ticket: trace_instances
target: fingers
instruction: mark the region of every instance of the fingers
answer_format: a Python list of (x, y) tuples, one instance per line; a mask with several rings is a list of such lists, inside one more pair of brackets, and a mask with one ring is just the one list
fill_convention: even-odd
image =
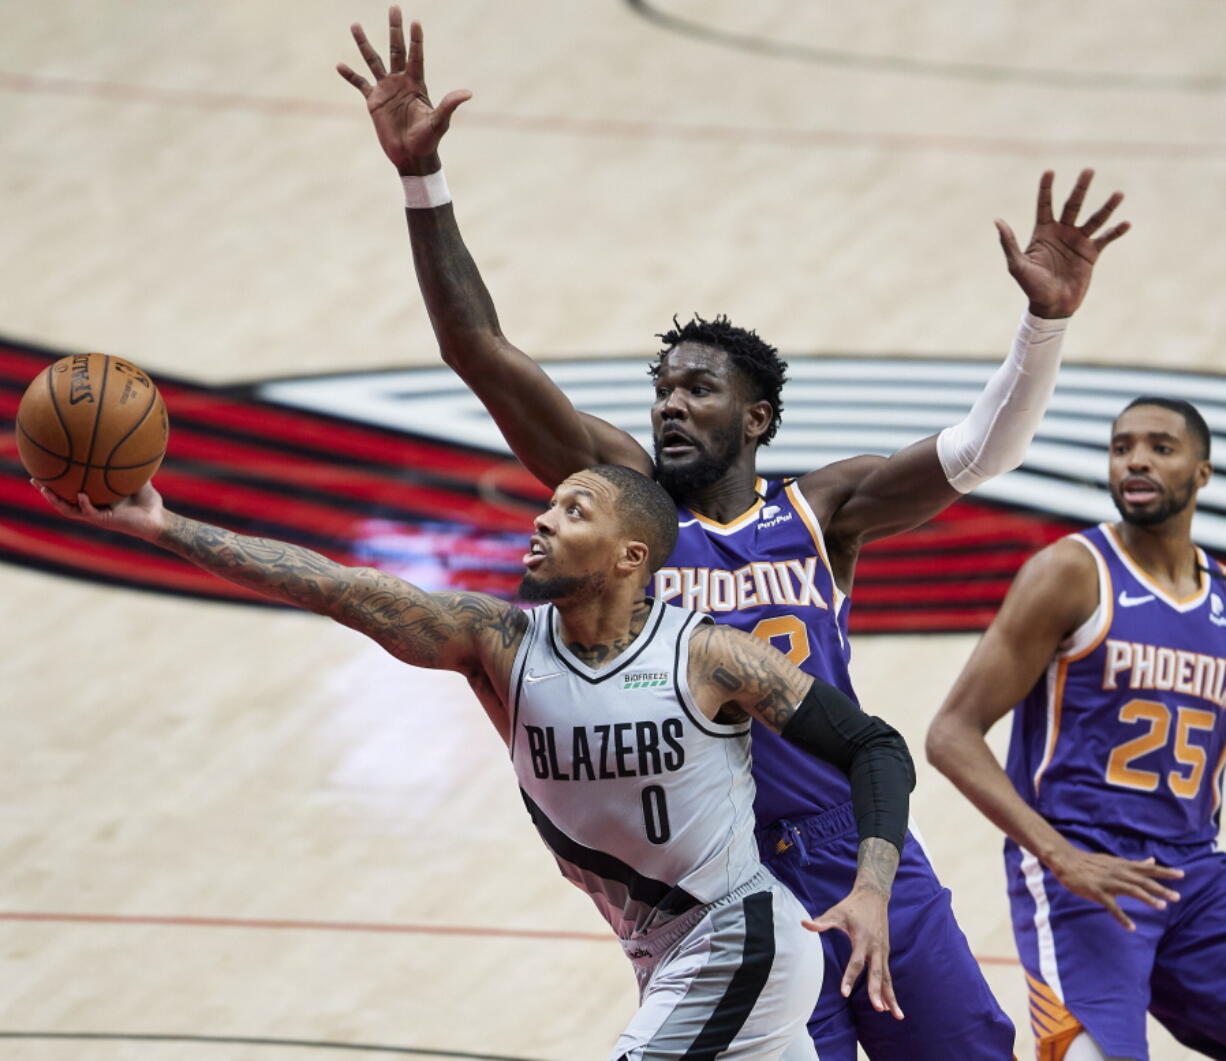
[(435, 121), (445, 131), (449, 126), (452, 114), (461, 104), (472, 98), (472, 93), (466, 90), (457, 90), (447, 94), (440, 102), (435, 109)]
[(28, 481), (41, 495), (48, 504), (60, 515), (70, 518), (81, 519), (81, 512), (77, 507), (67, 502), (47, 487), (32, 478)]
[(1072, 191), (1065, 203), (1060, 218), (1061, 224), (1070, 225), (1075, 225), (1077, 216), (1084, 201), (1089, 185), (1094, 173), (1092, 169), (1087, 168), (1081, 171)]
[(408, 59), (408, 73), (411, 78), (419, 82), (424, 82), (424, 35), (420, 22), (413, 21), (410, 27), (410, 43)]
[(1123, 927), (1129, 931), (1135, 931), (1135, 925), (1111, 895), (1104, 895), (1099, 900), (1102, 904)]
[[(866, 955), (864, 947), (858, 943), (853, 948), (851, 956), (845, 969), (841, 984), (840, 990), (843, 997), (849, 997), (856, 981), (861, 974), (866, 963)], [(873, 995), (873, 985), (870, 981), (869, 988), (870, 998), (875, 1008), (879, 1010), (883, 1008), (880, 1003), (879, 984), (877, 985), (878, 995)]]
[(377, 81), (386, 76), (386, 70), (382, 61), (368, 39), (360, 23), (353, 23), (350, 28), (354, 40), (370, 71)]
[(905, 1016), (896, 998), (888, 965), (888, 955), (883, 949), (874, 953), (870, 959), (869, 983), (869, 996), (875, 1008), (881, 1012), (889, 1011), (896, 1020), (902, 1020)]
[[(406, 67), (406, 60), (402, 13), (398, 6), (392, 6), (389, 10), (389, 55), (390, 69), (393, 74), (404, 72)], [(417, 65), (420, 71), (421, 63), (420, 46), (420, 26), (415, 22), (411, 30), (417, 30), (413, 42), (417, 52)], [(420, 72), (416, 76), (420, 80)]]
[(364, 97), (369, 97), (373, 89), (371, 85), (363, 78), (354, 71), (346, 64), (342, 63), (338, 63), (336, 67), (338, 73), (348, 82), (361, 91)]
[(1041, 175), (1036, 210), (1036, 225), (1050, 224), (1054, 219), (1052, 211), (1052, 187), (1054, 179), (1054, 171), (1048, 170)]
[(1115, 191), (1108, 199), (1095, 213), (1082, 224), (1081, 230), (1084, 235), (1090, 236), (1105, 223), (1124, 198), (1122, 193)]
[(999, 235), (1001, 246), (1010, 269), (1018, 262), (1022, 255), (1015, 236), (1009, 225), (1002, 220), (996, 219), (995, 225)]
[(1131, 222), (1121, 222), (1106, 233), (1092, 241), (1096, 248), (1100, 250), (1123, 235), (1131, 229)]

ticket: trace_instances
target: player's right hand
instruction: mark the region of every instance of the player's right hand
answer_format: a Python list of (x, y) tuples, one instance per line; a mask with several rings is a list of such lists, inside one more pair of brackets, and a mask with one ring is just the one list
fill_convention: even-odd
[(31, 484), (58, 513), (66, 518), (89, 523), (152, 541), (160, 534), (165, 522), (165, 512), (161, 495), (151, 484), (144, 485), (137, 493), (110, 506), (96, 507), (85, 493), (78, 493), (76, 504), (70, 504), (48, 488), (31, 479)]
[(1167, 903), (1179, 901), (1181, 895), (1160, 883), (1162, 879), (1176, 880), (1184, 876), (1184, 871), (1158, 864), (1153, 857), (1140, 862), (1100, 853), (1085, 851), (1070, 844), (1067, 851), (1049, 861), (1048, 866), (1062, 886), (1086, 899), (1100, 903), (1129, 931), (1135, 930), (1135, 925), (1116, 900), (1116, 896), (1128, 895), (1156, 909), (1165, 909)]
[(429, 172), (420, 164), (429, 160), (431, 170), (438, 167), (433, 157), (456, 109), (472, 95), (466, 90), (449, 92), (436, 107), (429, 101), (424, 76), (423, 32), (420, 23), (411, 22), (409, 48), (406, 56), (402, 17), (399, 7), (393, 5), (389, 11), (389, 71), (369, 41), (361, 25), (353, 23), (350, 30), (374, 80), (373, 85), (343, 62), (337, 65), (337, 72), (363, 94), (381, 146), (387, 156), (402, 174)]

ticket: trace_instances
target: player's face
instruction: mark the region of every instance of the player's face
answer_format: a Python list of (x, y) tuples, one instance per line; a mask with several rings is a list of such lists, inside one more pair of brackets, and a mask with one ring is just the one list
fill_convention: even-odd
[(1112, 499), (1123, 520), (1138, 526), (1151, 526), (1161, 523), (1182, 512), (1194, 501), (1197, 491), (1209, 479), (1210, 463), (1202, 459), (1198, 441), (1189, 431), (1182, 415), (1165, 407), (1141, 405), (1125, 411), (1115, 422), (1110, 448), (1109, 482)]
[(718, 482), (739, 457), (746, 443), (742, 432), (747, 402), (743, 387), (726, 353), (716, 348), (690, 343), (681, 343), (668, 354), (655, 381), (656, 396), (651, 409), (656, 477), (670, 494), (679, 499)]
[(619, 492), (614, 485), (597, 475), (581, 471), (560, 484), (546, 509), (534, 522), (534, 533), (523, 561), (526, 570), (519, 589), (519, 597), (526, 601), (552, 601), (597, 595), (602, 592), (613, 564), (620, 539), (616, 514)]

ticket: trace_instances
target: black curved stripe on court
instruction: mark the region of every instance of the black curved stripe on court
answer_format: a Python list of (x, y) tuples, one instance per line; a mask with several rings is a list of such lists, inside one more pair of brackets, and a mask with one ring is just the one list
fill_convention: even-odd
[(660, 10), (647, 0), (623, 0), (632, 12), (644, 19), (675, 33), (724, 47), (818, 65), (870, 73), (891, 74), (1040, 87), (1106, 91), (1144, 91), (1189, 94), (1215, 94), (1226, 91), (1226, 78), (1218, 75), (1183, 75), (1090, 71), (1029, 69), (992, 64), (918, 59), (904, 56), (867, 55), (760, 37), (724, 30)]
[[(474, 486), (475, 476), (511, 465), (507, 456), (261, 399), (249, 388), (208, 387), (177, 379), (158, 378), (172, 408), (171, 446), (159, 482), (170, 506), (184, 515), (227, 526), (238, 532), (287, 540), (318, 550), (339, 561), (406, 571), (424, 587), (479, 590), (510, 598), (519, 580), (517, 536), (527, 529), (528, 497), (503, 489), (504, 504), (489, 505)], [(974, 500), (961, 502), (916, 531), (867, 546), (860, 558), (851, 626), (857, 632), (980, 630), (991, 618), (1014, 571), (1028, 555), (1072, 527), (1059, 519)], [(0, 561), (95, 582), (190, 597), (267, 606), (269, 602), (144, 543), (59, 518), (28, 485), (14, 451), (0, 455)], [(24, 384), (61, 352), (0, 341), (0, 432), (11, 425)], [(385, 536), (367, 534), (371, 523), (386, 527)]]
[(145, 1043), (173, 1042), (215, 1045), (228, 1045), (294, 1047), (306, 1049), (328, 1049), (344, 1051), (393, 1054), (404, 1056), (457, 1059), (461, 1061), (537, 1061), (533, 1059), (503, 1055), (389, 1045), (260, 1037), (221, 1036), (177, 1034), (21, 1031), (0, 1031), (0, 1040), (34, 1040), (111, 1041)]

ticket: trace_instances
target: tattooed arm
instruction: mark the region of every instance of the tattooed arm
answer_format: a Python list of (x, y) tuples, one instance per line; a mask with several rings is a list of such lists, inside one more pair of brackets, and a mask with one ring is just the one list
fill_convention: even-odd
[(833, 763), (850, 776), (854, 809), (861, 839), (855, 884), (847, 898), (806, 925), (817, 932), (836, 927), (852, 938), (853, 953), (843, 975), (842, 990), (846, 996), (866, 965), (869, 995), (875, 1008), (903, 1017), (893, 992), (887, 961), (889, 952), (887, 907), (906, 829), (909, 793), (914, 784), (914, 769), (902, 737), (883, 722), (865, 714), (841, 691), (800, 671), (765, 642), (727, 626), (707, 624), (696, 631), (690, 641), (689, 684), (700, 710), (709, 718), (730, 723), (750, 715), (805, 751)]
[(149, 484), (135, 495), (109, 509), (96, 509), (82, 493), (76, 507), (68, 505), (44, 487), (39, 491), (62, 515), (112, 529), (156, 544), (231, 582), (282, 602), (324, 615), (371, 637), (398, 659), (416, 666), (460, 671), (467, 676), (490, 711), (487, 694), (494, 689), (505, 689), (514, 654), (528, 621), (519, 608), (478, 593), (430, 593), (376, 569), (344, 566), (308, 549), (280, 541), (241, 535), (167, 511), (158, 492)]

